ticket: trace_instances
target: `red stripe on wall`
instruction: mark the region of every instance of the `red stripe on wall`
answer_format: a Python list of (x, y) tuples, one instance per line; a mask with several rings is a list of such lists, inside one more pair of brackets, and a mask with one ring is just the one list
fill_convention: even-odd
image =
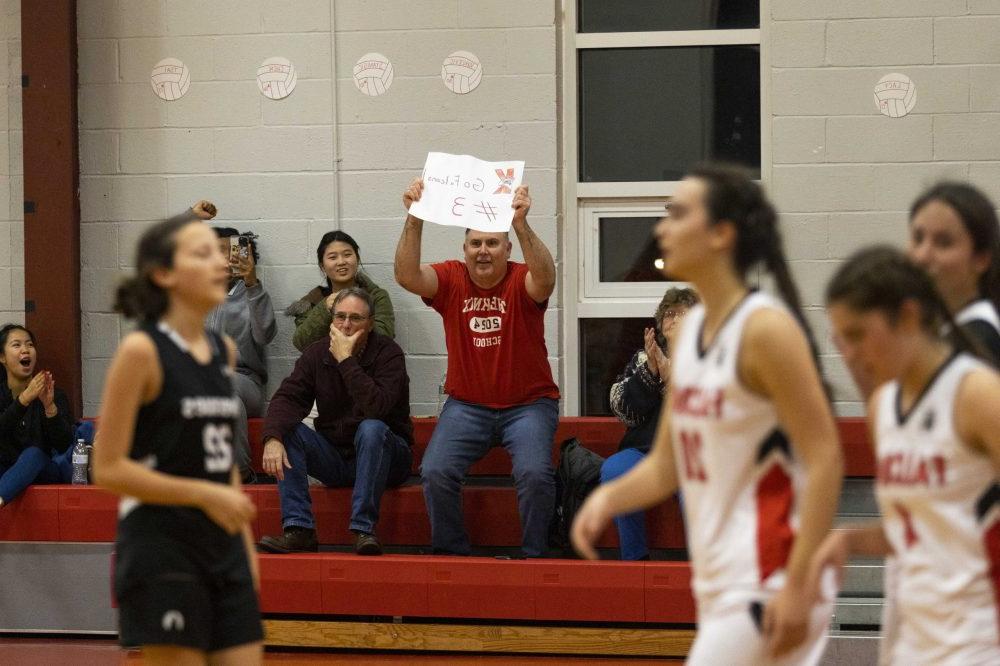
[(794, 539), (794, 535), (790, 522), (793, 500), (792, 482), (790, 477), (779, 463), (774, 463), (758, 483), (756, 492), (757, 514), (757, 545), (760, 581), (764, 582), (775, 571), (784, 567), (788, 559)]

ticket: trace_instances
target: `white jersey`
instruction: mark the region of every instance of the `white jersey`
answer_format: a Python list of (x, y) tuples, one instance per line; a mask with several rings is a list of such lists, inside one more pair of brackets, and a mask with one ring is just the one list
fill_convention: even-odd
[(954, 426), (955, 401), (961, 383), (968, 373), (987, 366), (967, 354), (959, 354), (946, 362), (906, 413), (901, 412), (899, 382), (891, 382), (882, 387), (875, 410), (875, 436), (878, 461), (876, 491), (886, 535), (898, 558), (895, 610), (899, 626), (890, 657), (893, 664), (1000, 664), (1000, 634), (998, 628), (997, 595), (1000, 591), (1000, 490), (990, 458), (960, 441)]
[(798, 526), (796, 498), (805, 478), (793, 460), (789, 442), (779, 428), (775, 407), (769, 400), (747, 389), (738, 378), (738, 360), (745, 323), (754, 312), (766, 308), (786, 310), (782, 303), (765, 293), (753, 292), (734, 308), (707, 349), (700, 349), (705, 312), (703, 305), (694, 306), (683, 322), (673, 356), (671, 430), (676, 467), (682, 491), (688, 549), (693, 569), (693, 587), (701, 616), (725, 611), (727, 607), (769, 597), (783, 585), (785, 568)]
[(991, 324), (994, 329), (1000, 332), (1000, 316), (991, 301), (984, 299), (980, 299), (970, 303), (960, 310), (955, 316), (955, 321), (960, 325), (966, 324), (974, 321), (981, 320)]

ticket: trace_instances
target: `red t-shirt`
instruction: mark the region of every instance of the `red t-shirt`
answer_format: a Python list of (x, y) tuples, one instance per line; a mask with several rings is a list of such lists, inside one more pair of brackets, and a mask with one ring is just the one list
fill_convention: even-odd
[(456, 399), (496, 409), (526, 404), (541, 398), (559, 399), (559, 391), (552, 378), (544, 337), (544, 314), (548, 302), (536, 303), (526, 291), (525, 281), (528, 270), (526, 264), (507, 261), (507, 274), (500, 283), (491, 289), (481, 289), (472, 282), (464, 261), (453, 260), (431, 265), (438, 275), (438, 290), (433, 299), (423, 300), (442, 315), (448, 355), (446, 392)]

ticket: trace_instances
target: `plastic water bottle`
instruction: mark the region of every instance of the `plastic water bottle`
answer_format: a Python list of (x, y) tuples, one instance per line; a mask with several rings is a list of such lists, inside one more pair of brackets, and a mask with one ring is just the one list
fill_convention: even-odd
[(88, 470), (89, 456), (86, 443), (84, 439), (78, 439), (72, 453), (72, 484), (80, 484), (84, 485), (88, 484)]

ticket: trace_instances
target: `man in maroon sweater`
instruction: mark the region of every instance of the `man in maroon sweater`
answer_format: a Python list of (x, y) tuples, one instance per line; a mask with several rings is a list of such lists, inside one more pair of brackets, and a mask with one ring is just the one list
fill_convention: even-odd
[[(403, 351), (392, 339), (373, 332), (371, 295), (358, 287), (342, 290), (334, 300), (331, 334), (308, 347), (271, 400), (265, 421), (263, 469), (278, 478), (283, 528), (282, 536), (265, 536), (259, 544), (266, 552), (283, 553), (318, 550), (307, 477), (313, 476), (328, 487), (354, 487), (349, 528), (355, 535), (355, 552), (366, 555), (381, 555), (381, 546), (374, 534), (383, 489), (401, 484), (409, 474), (412, 461), (412, 426), (409, 413), (408, 379)], [(301, 423), (315, 401), (318, 408), (314, 431)]]

